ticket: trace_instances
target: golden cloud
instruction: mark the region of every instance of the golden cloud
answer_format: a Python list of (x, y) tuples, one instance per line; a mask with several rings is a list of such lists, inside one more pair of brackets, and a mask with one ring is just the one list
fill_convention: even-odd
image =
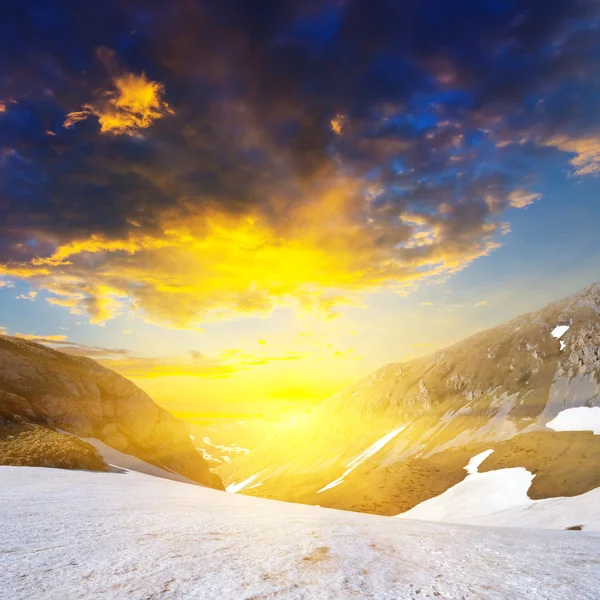
[(568, 153), (577, 154), (570, 162), (575, 169), (574, 174), (579, 176), (592, 175), (596, 175), (600, 173), (600, 137), (596, 136), (568, 137), (566, 136), (556, 136), (546, 141), (544, 145), (555, 148)]
[(20, 294), (15, 297), (17, 299), (21, 300), (25, 300), (33, 302), (35, 301), (38, 294), (39, 293), (35, 291), (31, 291), (26, 294)]
[(510, 206), (514, 208), (524, 208), (541, 199), (542, 195), (538, 193), (533, 193), (525, 191), (527, 190), (518, 189), (511, 193), (509, 197), (510, 202)]
[(68, 339), (66, 335), (44, 335), (30, 334), (14, 333), (15, 337), (33, 341), (48, 342), (63, 342)]
[(344, 116), (338, 113), (330, 122), (330, 126), (332, 131), (337, 135), (341, 135), (343, 128), (345, 120)]
[(52, 294), (46, 301), (75, 313), (88, 315), (93, 323), (100, 323), (117, 315), (126, 306), (149, 320), (177, 327), (192, 327), (202, 322), (226, 319), (236, 314), (265, 315), (277, 306), (289, 306), (333, 316), (337, 307), (344, 305), (361, 306), (360, 293), (389, 289), (403, 292), (408, 284), (424, 278), (458, 271), (477, 258), (487, 254), (499, 244), (493, 238), (506, 231), (502, 224), (476, 220), (472, 223), (462, 219), (459, 227), (453, 214), (411, 214), (399, 220), (378, 219), (370, 204), (355, 192), (352, 182), (338, 180), (297, 207), (285, 207), (287, 218), (274, 224), (259, 213), (232, 215), (212, 211), (184, 221), (163, 217), (161, 232), (151, 235), (135, 229), (121, 240), (94, 235), (59, 245), (50, 256), (33, 258), (28, 262), (0, 263), (0, 276), (28, 278)]
[(80, 111), (74, 111), (68, 114), (64, 122), (64, 127), (69, 128), (92, 115), (98, 117), (101, 132), (116, 135), (132, 135), (140, 129), (146, 129), (156, 120), (174, 112), (163, 99), (165, 91), (163, 84), (148, 79), (145, 74), (123, 73), (116, 74), (115, 71), (121, 71), (114, 53), (106, 49), (99, 51), (100, 58), (107, 68), (112, 78), (114, 89), (101, 92), (93, 102), (85, 104)]

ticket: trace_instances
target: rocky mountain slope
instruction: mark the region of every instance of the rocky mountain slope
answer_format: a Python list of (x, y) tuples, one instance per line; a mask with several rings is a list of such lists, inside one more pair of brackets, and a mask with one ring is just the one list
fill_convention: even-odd
[(545, 426), (566, 408), (600, 406), (600, 284), (595, 284), (575, 295), (464, 340), (432, 355), (400, 364), (390, 364), (324, 402), (304, 419), (277, 433), (248, 455), (239, 457), (218, 469), (226, 484), (251, 495), (392, 515), (400, 513), (444, 492), (465, 478), (464, 468), (472, 457), (491, 448), (495, 451), (480, 466), (480, 471), (511, 467), (525, 467), (536, 476), (529, 491), (531, 499), (579, 495), (600, 485), (600, 438), (589, 431), (553, 431)]
[[(177, 419), (154, 403), (151, 398), (131, 382), (88, 358), (71, 356), (26, 340), (0, 335), (0, 421), (4, 430), (3, 441), (5, 455), (13, 458), (4, 464), (16, 464), (17, 444), (22, 442), (23, 429), (31, 435), (32, 428), (36, 428), (36, 435), (45, 445), (44, 460), (51, 462), (52, 447), (69, 444), (76, 455), (76, 445), (99, 458), (101, 457), (91, 445), (68, 436), (59, 443), (60, 430), (85, 438), (94, 438), (121, 452), (135, 456), (144, 461), (166, 470), (178, 473), (196, 482), (219, 489), (224, 489), (218, 475), (211, 473), (207, 464), (192, 442), (187, 424)], [(20, 428), (17, 435), (9, 433), (15, 427)], [(96, 464), (95, 459), (89, 458), (89, 464)]]

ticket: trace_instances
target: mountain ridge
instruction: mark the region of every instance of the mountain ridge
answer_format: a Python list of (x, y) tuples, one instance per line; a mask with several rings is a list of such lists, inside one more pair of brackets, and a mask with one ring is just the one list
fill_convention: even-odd
[[(590, 489), (600, 483), (583, 454), (589, 447), (594, 454), (599, 440), (582, 432), (550, 432), (545, 425), (561, 411), (573, 407), (595, 406), (600, 400), (600, 283), (595, 283), (577, 293), (492, 328), (474, 334), (432, 354), (401, 363), (390, 363), (326, 400), (301, 421), (269, 439), (248, 454), (218, 468), (226, 484), (243, 481), (253, 474), (261, 473), (243, 493), (382, 514), (397, 514), (453, 486), (464, 478), (464, 468), (471, 456), (499, 444), (503, 445), (486, 463), (527, 461), (545, 484), (536, 484), (536, 493), (554, 495), (555, 491)], [(360, 453), (401, 425), (404, 429), (372, 457), (352, 469), (348, 476), (334, 486)], [(566, 474), (569, 484), (548, 485), (553, 467)], [(560, 463), (548, 464), (552, 444), (558, 444), (565, 450)], [(587, 467), (568, 475), (570, 462), (576, 465), (583, 461)], [(275, 466), (269, 466), (270, 457), (278, 457)]]
[(174, 471), (202, 485), (223, 489), (221, 479), (212, 472), (192, 442), (188, 425), (157, 405), (150, 397), (132, 382), (99, 364), (91, 358), (69, 355), (29, 340), (7, 336), (0, 336), (0, 416), (6, 424), (17, 420), (32, 427), (62, 430), (82, 438), (94, 438), (121, 452), (129, 454), (158, 467)]

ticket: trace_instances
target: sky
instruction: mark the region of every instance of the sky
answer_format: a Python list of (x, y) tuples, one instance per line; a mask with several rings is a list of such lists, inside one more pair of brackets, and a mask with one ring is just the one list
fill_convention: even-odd
[(309, 407), (383, 365), (421, 355), (574, 292), (600, 278), (600, 110), (600, 4), (594, 0), (252, 0), (69, 1), (23, 0), (0, 7), (0, 332), (41, 341), (63, 351), (92, 357), (130, 378), (170, 411), (185, 418), (266, 414)]

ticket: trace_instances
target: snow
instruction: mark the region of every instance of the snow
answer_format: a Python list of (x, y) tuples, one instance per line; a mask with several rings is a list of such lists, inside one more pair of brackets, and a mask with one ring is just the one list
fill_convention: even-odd
[(600, 386), (596, 378), (596, 373), (592, 371), (588, 373), (576, 372), (574, 375), (556, 374), (552, 383), (549, 393), (547, 402), (542, 413), (537, 420), (537, 425), (544, 427), (548, 421), (552, 420), (557, 414), (566, 409), (587, 406), (595, 398), (600, 394)]
[(238, 483), (232, 483), (226, 487), (226, 492), (236, 493), (247, 487), (251, 483), (257, 478), (259, 474), (255, 474)]
[(202, 485), (190, 479), (173, 471), (158, 467), (142, 460), (136, 457), (119, 451), (111, 447), (95, 438), (79, 438), (81, 439), (94, 447), (101, 455), (107, 464), (114, 469), (133, 471), (157, 477), (194, 485)]
[(531, 500), (527, 493), (535, 476), (523, 467), (501, 469), (482, 473), (470, 471), (473, 461), (478, 461), (476, 469), (485, 458), (479, 460), (485, 452), (471, 459), (466, 468), (469, 472), (465, 479), (440, 495), (425, 501), (408, 511), (397, 516), (398, 518), (478, 525), (564, 529), (576, 525), (583, 525), (587, 530), (600, 532), (600, 487), (578, 496)]
[(476, 472), (469, 475), (461, 482), (452, 487), (440, 495), (425, 501), (408, 511), (398, 516), (404, 518), (409, 518), (456, 523), (473, 523), (478, 520), (517, 506), (525, 506), (533, 502), (526, 496), (534, 475), (522, 467), (480, 473)]
[(493, 449), (489, 449), (471, 458), (465, 469), (469, 475), (472, 475), (478, 473), (478, 469), (481, 464), (493, 453)]
[(56, 431), (63, 434), (78, 438), (94, 447), (102, 457), (111, 471), (133, 471), (157, 477), (194, 485), (202, 485), (197, 482), (177, 473), (170, 469), (157, 467), (134, 456), (117, 450), (95, 438), (87, 438), (81, 437), (56, 427)]
[(589, 532), (484, 528), (412, 521), (285, 503), (217, 491), (134, 473), (103, 473), (20, 467), (0, 467), (0, 600), (148, 599), (243, 600), (275, 598), (282, 600), (413, 600), (422, 599), (547, 600), (594, 599), (600, 586), (600, 535)]
[(553, 419), (546, 424), (547, 427), (555, 431), (591, 431), (596, 435), (600, 435), (600, 407), (578, 407), (576, 408), (570, 408), (562, 411)]
[(554, 338), (559, 339), (569, 330), (570, 326), (568, 325), (558, 325), (552, 330), (551, 334)]
[(373, 456), (402, 431), (405, 429), (405, 425), (390, 432), (378, 440), (361, 453), (354, 458), (351, 462), (346, 465), (346, 470), (341, 477), (331, 482), (319, 490), (317, 493), (321, 493), (327, 490), (337, 486), (344, 482), (345, 478), (353, 471), (367, 460)]
[(248, 454), (249, 449), (240, 446), (233, 442), (230, 446), (221, 445), (213, 443), (210, 437), (206, 436), (201, 439), (204, 443), (224, 452), (236, 454)]

